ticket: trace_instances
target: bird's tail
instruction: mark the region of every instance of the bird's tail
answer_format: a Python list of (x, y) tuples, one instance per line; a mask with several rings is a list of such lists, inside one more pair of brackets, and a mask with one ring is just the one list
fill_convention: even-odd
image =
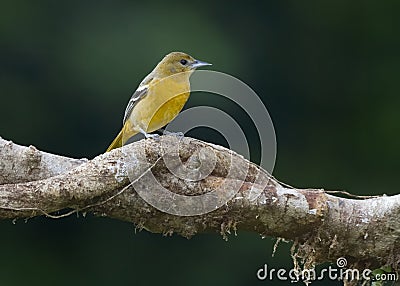
[(137, 132), (130, 133), (124, 132), (124, 128), (123, 128), (116, 137), (107, 149), (106, 152), (108, 152), (114, 149), (122, 147), (130, 137), (134, 136)]
[(107, 149), (106, 152), (108, 152), (116, 148), (122, 147), (123, 143), (123, 139), (122, 132), (123, 134), (122, 129), (119, 133)]

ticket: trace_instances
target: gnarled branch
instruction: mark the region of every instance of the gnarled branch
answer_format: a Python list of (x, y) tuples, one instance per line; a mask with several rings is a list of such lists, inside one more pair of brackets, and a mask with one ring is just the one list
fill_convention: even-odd
[[(225, 148), (190, 138), (177, 139), (173, 136), (163, 136), (160, 141), (142, 140), (101, 155), (91, 160), (78, 160), (41, 152), (33, 147), (23, 147), (0, 138), (0, 219), (25, 218), (40, 215), (55, 216), (54, 212), (65, 210), (76, 211), (88, 211), (100, 216), (106, 216), (135, 223), (139, 227), (153, 232), (166, 234), (177, 233), (188, 238), (200, 232), (213, 230), (225, 235), (231, 231), (244, 230), (256, 232), (263, 236), (279, 237), (295, 241), (298, 255), (308, 265), (334, 260), (343, 256), (358, 266), (377, 267), (388, 264), (397, 269), (400, 261), (400, 195), (359, 200), (332, 196), (321, 189), (297, 189), (284, 186), (266, 172), (237, 154)], [(171, 203), (171, 212), (160, 211), (145, 201), (142, 194), (150, 194), (159, 187), (150, 182), (153, 177), (159, 185), (177, 195), (196, 196), (205, 194), (218, 189), (228, 193), (232, 187), (238, 188), (227, 201), (212, 211), (194, 215), (173, 215), (177, 207)], [(156, 200), (169, 201), (162, 193)], [(188, 209), (200, 208), (188, 202)], [(220, 191), (214, 199), (219, 199)]]

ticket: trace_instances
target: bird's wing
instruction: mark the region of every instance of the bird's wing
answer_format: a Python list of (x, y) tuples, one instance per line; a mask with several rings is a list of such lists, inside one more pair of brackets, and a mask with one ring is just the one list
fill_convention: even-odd
[(123, 120), (123, 124), (125, 124), (125, 123), (131, 114), (133, 109), (137, 103), (147, 95), (148, 88), (148, 84), (144, 84), (146, 85), (140, 85), (137, 90), (133, 93), (131, 98), (130, 99), (126, 108)]

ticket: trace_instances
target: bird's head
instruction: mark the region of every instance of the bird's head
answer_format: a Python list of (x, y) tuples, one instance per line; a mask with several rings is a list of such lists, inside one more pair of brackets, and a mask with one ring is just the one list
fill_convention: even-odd
[(163, 77), (168, 76), (179, 73), (191, 72), (195, 70), (196, 68), (204, 66), (211, 65), (210, 63), (205, 62), (194, 59), (193, 57), (185, 53), (181, 52), (171, 52), (164, 57), (155, 69), (159, 75)]

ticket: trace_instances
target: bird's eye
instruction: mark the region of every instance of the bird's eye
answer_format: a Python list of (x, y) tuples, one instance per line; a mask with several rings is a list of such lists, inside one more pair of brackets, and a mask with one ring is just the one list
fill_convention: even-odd
[(187, 64), (187, 60), (183, 59), (181, 59), (180, 62), (182, 65), (186, 65)]

